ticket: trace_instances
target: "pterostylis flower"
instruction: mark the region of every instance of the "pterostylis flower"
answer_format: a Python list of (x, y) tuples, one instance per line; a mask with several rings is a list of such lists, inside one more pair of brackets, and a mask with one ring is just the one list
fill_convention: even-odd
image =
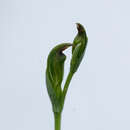
[[(73, 44), (69, 43), (66, 43), (60, 44), (53, 48), (50, 52), (48, 56), (47, 62), (46, 77), (46, 82), (48, 94), (50, 98), (51, 101), (54, 114), (55, 126), (55, 130), (61, 130), (61, 115), (64, 105), (64, 103), (68, 88), (71, 80), (74, 74), (77, 70), (82, 60), (85, 53), (87, 42), (87, 36), (84, 28), (81, 24), (77, 23), (78, 34), (77, 35), (74, 39)], [(70, 71), (67, 77), (65, 84), (62, 90), (62, 84), (64, 72), (64, 64), (66, 57), (63, 51), (69, 47), (72, 46), (72, 56), (70, 64)]]
[(72, 56), (70, 66), (70, 71), (67, 78), (64, 88), (63, 93), (63, 100), (65, 100), (66, 94), (71, 80), (74, 74), (77, 70), (84, 56), (88, 40), (85, 29), (84, 29), (83, 25), (79, 24), (81, 23), (76, 23), (78, 32), (75, 38), (74, 39), (72, 49)]
[(66, 57), (63, 53), (64, 50), (68, 48), (68, 47), (72, 45), (68, 43), (65, 43), (61, 44), (53, 48), (50, 53), (48, 57), (47, 63), (46, 76), (46, 81), (48, 93), (50, 97), (52, 103), (53, 111), (56, 112), (61, 112), (62, 106), (61, 100), (62, 92), (61, 84), (63, 79), (64, 69), (64, 62), (66, 58)]
[(73, 43), (72, 52), (71, 66), (70, 69), (71, 73), (75, 73), (77, 70), (82, 60), (85, 53), (87, 42), (88, 40), (85, 29), (84, 28), (80, 23), (77, 23), (78, 34), (77, 35), (74, 39)]

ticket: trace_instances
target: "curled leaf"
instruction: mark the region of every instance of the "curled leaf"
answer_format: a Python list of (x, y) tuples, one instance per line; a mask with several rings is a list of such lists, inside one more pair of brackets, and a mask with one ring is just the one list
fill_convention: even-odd
[(61, 103), (62, 105), (61, 101), (62, 91), (61, 84), (63, 79), (64, 69), (64, 62), (66, 58), (66, 57), (63, 53), (64, 50), (68, 48), (68, 47), (72, 45), (68, 43), (65, 43), (58, 45), (52, 49), (48, 56), (47, 62), (46, 77), (46, 81), (48, 93), (53, 107), (53, 111), (56, 112), (60, 112), (61, 110), (61, 106), (62, 108)]
[(71, 61), (70, 70), (71, 73), (75, 73), (77, 70), (82, 60), (85, 53), (86, 48), (88, 40), (85, 29), (84, 28), (80, 23), (77, 23), (77, 27), (78, 33), (76, 37), (74, 38), (72, 52), (72, 57)]

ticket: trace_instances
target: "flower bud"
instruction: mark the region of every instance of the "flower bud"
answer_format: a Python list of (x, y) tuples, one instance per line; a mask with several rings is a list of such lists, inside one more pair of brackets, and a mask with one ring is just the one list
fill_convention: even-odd
[(88, 40), (85, 29), (84, 28), (80, 23), (77, 23), (77, 27), (78, 33), (76, 37), (74, 38), (72, 50), (72, 57), (70, 67), (70, 71), (71, 73), (75, 73), (77, 70), (80, 64), (85, 53), (86, 48)]

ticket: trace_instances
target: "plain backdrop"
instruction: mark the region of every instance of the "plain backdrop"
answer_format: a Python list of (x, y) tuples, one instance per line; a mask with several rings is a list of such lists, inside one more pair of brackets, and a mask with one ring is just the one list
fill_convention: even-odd
[[(53, 122), (53, 114), (49, 98), (46, 90), (45, 79), (46, 62), (49, 51), (56, 45), (63, 42), (72, 42), (77, 33), (75, 23), (80, 22), (86, 29), (88, 36), (88, 44), (85, 56), (78, 71), (74, 76), (70, 85), (65, 104), (64, 110), (62, 116), (62, 130), (130, 130), (130, 1), (128, 0), (0, 0), (0, 130), (53, 130), (54, 125)], [(65, 79), (69, 68), (69, 63), (71, 55), (71, 49), (65, 52), (68, 57), (65, 68)]]

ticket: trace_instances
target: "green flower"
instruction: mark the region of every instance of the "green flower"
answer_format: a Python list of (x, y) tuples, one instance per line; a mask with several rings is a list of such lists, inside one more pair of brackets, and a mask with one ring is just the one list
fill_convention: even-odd
[(64, 62), (66, 58), (66, 57), (63, 53), (64, 50), (68, 48), (68, 47), (72, 45), (73, 44), (66, 43), (62, 43), (64, 44), (60, 44), (53, 48), (49, 54), (47, 61), (46, 77), (46, 81), (48, 93), (52, 103), (54, 113), (55, 112), (60, 112), (62, 108), (61, 98), (62, 94), (62, 90), (61, 85), (63, 79), (64, 69)]
[(85, 29), (84, 28), (80, 23), (77, 23), (77, 27), (78, 33), (76, 37), (74, 38), (72, 52), (72, 57), (71, 61), (70, 70), (71, 73), (75, 73), (77, 70), (82, 60), (85, 53), (86, 48), (88, 40)]

